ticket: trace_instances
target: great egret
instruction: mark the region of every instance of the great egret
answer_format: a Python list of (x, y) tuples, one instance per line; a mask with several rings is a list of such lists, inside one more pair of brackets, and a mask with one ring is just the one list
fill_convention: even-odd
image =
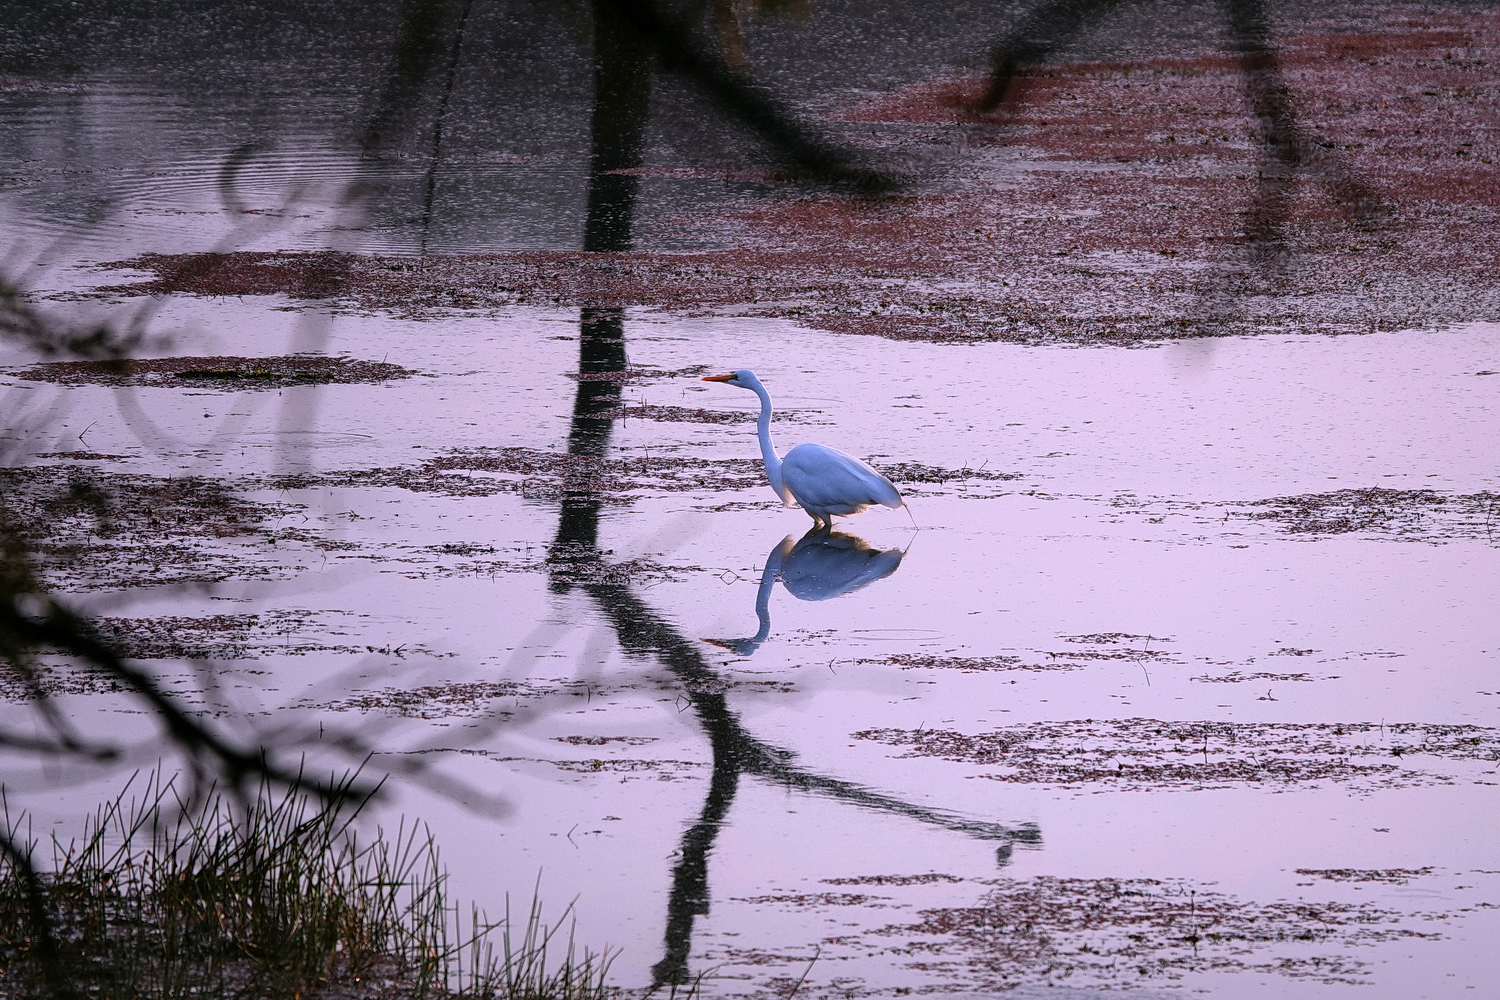
[(813, 518), (816, 526), (832, 527), (832, 516), (856, 514), (877, 503), (894, 509), (904, 507), (904, 500), (891, 482), (867, 464), (834, 448), (814, 443), (803, 443), (790, 450), (784, 459), (778, 457), (771, 440), (770, 429), (772, 406), (768, 392), (752, 370), (737, 370), (731, 374), (707, 377), (703, 381), (719, 382), (753, 391), (760, 398), (761, 406), (758, 422), (758, 435), (766, 473), (771, 486), (787, 505), (798, 504)]

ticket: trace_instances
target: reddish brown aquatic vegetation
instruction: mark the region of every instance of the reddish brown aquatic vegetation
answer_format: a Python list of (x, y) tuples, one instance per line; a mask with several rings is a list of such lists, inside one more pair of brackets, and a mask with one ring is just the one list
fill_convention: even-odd
[(1012, 341), (1134, 345), (1158, 339), (1277, 331), (1351, 333), (1500, 319), (1500, 177), (1495, 170), (1500, 107), (1486, 69), (1500, 59), (1500, 15), (1486, 11), (1385, 15), (1364, 31), (1336, 33), (1316, 24), (1283, 22), (1278, 54), (1300, 126), (1295, 169), (1267, 144), (1247, 105), (1238, 56), (1215, 52), (1041, 67), (1024, 76), (1011, 101), (989, 117), (967, 112), (982, 83), (976, 79), (939, 79), (852, 103), (834, 114), (868, 141), (911, 159), (913, 149), (929, 151), (904, 192), (886, 198), (799, 194), (662, 222), (663, 227), (723, 232), (733, 248), (689, 253), (514, 253), (418, 259), (262, 253), (143, 257), (116, 265), (146, 270), (152, 278), (109, 293), (284, 294), (421, 317), (462, 309), (533, 305), (653, 306), (686, 313), (732, 306), (739, 313), (787, 318), (832, 331), (932, 342)]
[[(296, 298), (321, 299), (343, 294), (349, 287), (349, 274), (356, 255), (335, 251), (315, 251), (290, 255), (274, 253), (230, 253), (214, 252), (186, 255), (146, 254), (132, 261), (104, 264), (105, 268), (125, 268), (149, 271), (156, 276), (148, 283), (126, 287), (141, 294), (162, 295), (191, 290), (201, 294), (227, 296), (286, 294)], [(387, 266), (394, 272), (402, 269), (398, 261)]]
[(799, 690), (796, 684), (786, 681), (739, 678), (731, 680), (714, 677), (705, 677), (682, 681), (681, 689), (691, 693), (717, 695), (733, 691), (745, 694), (791, 694)]
[[(500, 550), (489, 544), (457, 542), (421, 547), (364, 547), (311, 526), (277, 524), (304, 509), (297, 503), (255, 501), (243, 495), (255, 491), (294, 491), (320, 487), (391, 487), (455, 497), (515, 494), (539, 502), (562, 503), (580, 498), (620, 505), (646, 494), (691, 492), (711, 495), (765, 484), (758, 459), (715, 460), (648, 453), (600, 458), (524, 448), (481, 448), (446, 452), (415, 466), (287, 476), (247, 477), (223, 481), (194, 477), (171, 479), (110, 472), (73, 464), (0, 469), (0, 514), (26, 544), (48, 584), (62, 590), (110, 589), (248, 578), (280, 578), (305, 568), (298, 562), (329, 556), (397, 563), (413, 577), (452, 577), (539, 572), (566, 583), (610, 585), (680, 579), (702, 567), (664, 564), (647, 558), (616, 561), (611, 552), (564, 546), (544, 552)], [(1004, 478), (1004, 474), (911, 465), (886, 467), (897, 483)]]
[[(233, 356), (189, 357), (95, 361), (44, 362), (8, 372), (18, 378), (68, 385), (89, 385), (192, 388), (210, 388), (231, 391), (280, 388), (291, 385), (375, 383), (413, 376), (414, 372), (393, 364), (357, 360), (342, 356), (295, 355), (253, 358)], [(55, 457), (94, 457), (76, 453), (56, 453)]]
[[(721, 965), (731, 965), (741, 967), (760, 967), (782, 965), (807, 965), (812, 955), (806, 953), (794, 952), (779, 953), (756, 948), (740, 948), (722, 945), (708, 950), (703, 957), (705, 961)], [(796, 994), (797, 980), (787, 977), (774, 977), (764, 983), (771, 996), (785, 1000)]]
[(1077, 788), (1093, 786), (1108, 790), (1199, 789), (1249, 785), (1271, 789), (1322, 781), (1345, 784), (1361, 790), (1452, 782), (1451, 777), (1413, 768), (1431, 762), (1500, 761), (1500, 730), (1481, 726), (1424, 724), (1165, 722), (1146, 718), (1021, 724), (975, 735), (945, 730), (870, 729), (852, 736), (906, 749), (901, 757), (936, 757), (965, 764), (998, 765), (1004, 769), (977, 776), (1006, 783), (1045, 784)]
[[(349, 696), (320, 702), (304, 701), (296, 707), (332, 711), (376, 712), (432, 720), (457, 717), (506, 719), (524, 706), (560, 699), (587, 704), (625, 692), (649, 691), (662, 696), (664, 701), (671, 703), (684, 687), (674, 679), (654, 678), (607, 685), (570, 678), (529, 678), (522, 680), (473, 681), (469, 680), (444, 681), (408, 689), (394, 686), (353, 691)], [(789, 683), (773, 681), (708, 681), (686, 686), (689, 690), (711, 689), (716, 693), (729, 690), (779, 693), (795, 689)], [(421, 648), (376, 649), (372, 652), (399, 655), (404, 652), (434, 655)], [(607, 740), (635, 745), (653, 740), (621, 737)], [(489, 756), (489, 751), (466, 749), (452, 751)], [(573, 743), (571, 736), (560, 741)], [(574, 745), (595, 745), (584, 741)]]
[[(343, 635), (326, 621), (327, 614), (302, 610), (275, 610), (257, 613), (143, 618), (97, 617), (90, 622), (97, 635), (119, 654), (132, 659), (234, 660), (255, 659), (265, 655), (300, 656), (316, 653), (366, 654), (379, 651), (370, 646), (309, 641), (300, 637), (315, 627), (322, 635)], [(58, 665), (42, 663), (33, 666), (41, 691), (50, 696), (111, 693), (126, 691), (114, 678), (95, 672), (83, 665)], [(27, 700), (33, 692), (13, 668), (0, 662), (0, 699)], [(427, 652), (416, 648), (405, 652)]]

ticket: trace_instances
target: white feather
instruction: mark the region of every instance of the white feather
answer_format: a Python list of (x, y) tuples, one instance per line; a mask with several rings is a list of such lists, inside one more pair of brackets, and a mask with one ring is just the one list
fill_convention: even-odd
[(753, 371), (740, 369), (731, 375), (706, 378), (754, 391), (762, 402), (758, 422), (758, 437), (767, 477), (773, 489), (789, 504), (794, 501), (813, 517), (816, 523), (831, 525), (832, 516), (855, 514), (877, 503), (894, 509), (905, 505), (901, 495), (888, 479), (864, 462), (836, 449), (821, 444), (805, 443), (794, 447), (783, 459), (776, 454), (770, 435), (772, 404), (768, 393)]

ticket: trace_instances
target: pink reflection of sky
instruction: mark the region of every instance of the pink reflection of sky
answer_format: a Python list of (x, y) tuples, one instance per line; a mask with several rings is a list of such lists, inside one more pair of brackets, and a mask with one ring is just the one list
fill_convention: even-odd
[[(1298, 888), (1295, 867), (1436, 867), (1469, 885), (1496, 851), (1482, 766), (1444, 763), (1458, 784), (1355, 795), (1340, 787), (1133, 794), (1006, 786), (972, 777), (981, 770), (849, 739), (855, 729), (937, 727), (973, 733), (1029, 721), (1116, 718), (1269, 722), (1402, 720), (1493, 725), (1500, 705), (1494, 678), (1496, 551), (1482, 539), (1432, 545), (1352, 535), (1308, 541), (1217, 504), (1365, 486), (1477, 492), (1494, 486), (1493, 404), (1500, 330), (1189, 342), (1142, 350), (927, 346), (832, 336), (783, 324), (726, 318), (680, 322), (641, 314), (628, 324), (632, 363), (656, 369), (756, 366), (779, 404), (811, 419), (776, 427), (781, 448), (813, 438), (865, 456), (1019, 474), (912, 496), (916, 538), (903, 512), (874, 511), (844, 524), (881, 547), (911, 545), (898, 572), (840, 600), (806, 604), (775, 588), (770, 639), (747, 661), (701, 646), (729, 680), (789, 682), (789, 694), (735, 688), (727, 698), (748, 729), (815, 768), (919, 803), (999, 822), (1036, 821), (1045, 849), (1016, 852), (1009, 875), (1194, 877), (1249, 898), (1360, 896), (1351, 888)], [(392, 748), (462, 746), (519, 762), (451, 754), (450, 770), (507, 796), (517, 811), (501, 826), (409, 788), (400, 805), (433, 821), (462, 889), (492, 909), (543, 870), (547, 898), (579, 897), (579, 939), (627, 946), (616, 971), (636, 981), (658, 956), (668, 863), (682, 828), (700, 809), (709, 752), (702, 734), (648, 665), (625, 658), (585, 596), (549, 594), (539, 574), (502, 574), (492, 579), (423, 579), (335, 556), (286, 583), (222, 586), (211, 595), (141, 594), (90, 598), (118, 614), (205, 614), (288, 606), (358, 611), (345, 640), (380, 645), (395, 635), (457, 656), (351, 668), (337, 657), (266, 658), (271, 676), (234, 693), (240, 704), (271, 709), (357, 687), (467, 679), (572, 677), (637, 686), (535, 715), (470, 748), (466, 720), (399, 721), (384, 738)], [(563, 447), (572, 392), (575, 316), (521, 311), (500, 319), (417, 324), (339, 316), (324, 327), (326, 347), (439, 375), (389, 384), (203, 397), (170, 390), (61, 389), (8, 381), (17, 404), (62, 407), (96, 450), (139, 455), (116, 469), (225, 475), (297, 466), (330, 469), (409, 463), (449, 446)], [(746, 780), (711, 862), (712, 910), (699, 927), (703, 946), (732, 934), (781, 946), (816, 939), (830, 918), (731, 902), (852, 875), (937, 870), (971, 880), (996, 876), (992, 843)], [(736, 493), (648, 495), (606, 517), (602, 542), (620, 561), (640, 556), (703, 569), (640, 592), (688, 638), (753, 633), (756, 571), (769, 550), (807, 518), (770, 505), (717, 513), (707, 506), (771, 500), (761, 487)], [(555, 527), (551, 510), (506, 496), (459, 500), (387, 489), (301, 496), (320, 531), (393, 551), (452, 542), (543, 548)], [(1045, 661), (1070, 636), (1104, 631), (1164, 637), (1170, 658), (1087, 662), (1078, 671), (986, 674), (905, 670), (862, 661), (907, 651)], [(195, 353), (281, 354), (307, 322), (256, 306), (178, 301), (164, 313)], [(540, 762), (569, 754), (553, 737), (582, 733), (655, 737), (629, 756), (687, 762), (678, 780), (582, 776)], [(753, 457), (751, 426), (627, 422), (615, 440), (622, 453)], [(1493, 971), (1485, 950), (1419, 942), (1371, 953), (1396, 963), (1380, 982), (1414, 981), (1441, 961), (1472, 985)], [(632, 385), (626, 396), (665, 405), (749, 408), (751, 396), (685, 379)], [(1307, 683), (1204, 684), (1192, 678), (1232, 670), (1339, 676)], [(983, 891), (968, 881), (900, 897), (914, 905), (958, 905)], [(898, 981), (901, 967), (865, 956), (856, 963), (872, 981)], [(1443, 926), (1454, 941), (1482, 941), (1488, 917)], [(287, 405), (311, 416), (313, 434), (287, 443)], [(892, 914), (846, 910), (839, 918), (874, 927)], [(1443, 884), (1442, 898), (1407, 910), (1470, 899)], [(1283, 646), (1316, 651), (1304, 657), (1270, 656)], [(1394, 907), (1396, 889), (1364, 889)], [(1270, 996), (1300, 995), (1278, 979)], [(1141, 509), (1113, 505), (1130, 493)]]

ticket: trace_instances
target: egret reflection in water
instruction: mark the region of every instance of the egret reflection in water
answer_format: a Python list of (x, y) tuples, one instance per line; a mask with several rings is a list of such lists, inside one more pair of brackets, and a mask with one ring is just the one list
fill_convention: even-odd
[(900, 565), (905, 553), (902, 549), (877, 549), (863, 538), (824, 527), (815, 528), (796, 541), (789, 535), (768, 553), (757, 593), (756, 606), (759, 628), (753, 637), (734, 639), (704, 639), (742, 656), (751, 656), (769, 635), (771, 626), (769, 608), (771, 593), (778, 578), (791, 595), (802, 601), (823, 601), (849, 594), (893, 574)]

